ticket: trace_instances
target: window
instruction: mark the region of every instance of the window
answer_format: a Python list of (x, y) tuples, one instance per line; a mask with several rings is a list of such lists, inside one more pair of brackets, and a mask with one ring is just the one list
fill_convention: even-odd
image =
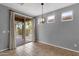
[(47, 23), (54, 23), (55, 21), (55, 15), (51, 15), (53, 16), (48, 16), (47, 21)]
[(63, 12), (61, 15), (61, 21), (72, 21), (73, 19), (73, 12), (71, 11), (66, 11), (68, 12)]

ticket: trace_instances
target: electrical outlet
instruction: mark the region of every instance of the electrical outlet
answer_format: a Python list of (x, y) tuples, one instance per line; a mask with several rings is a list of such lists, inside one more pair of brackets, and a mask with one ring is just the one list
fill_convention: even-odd
[(74, 44), (74, 47), (77, 47), (77, 44)]

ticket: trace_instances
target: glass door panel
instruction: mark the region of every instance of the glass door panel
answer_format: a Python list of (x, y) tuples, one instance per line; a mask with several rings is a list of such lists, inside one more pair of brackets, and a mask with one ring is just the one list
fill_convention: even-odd
[(23, 33), (23, 22), (17, 21), (16, 22), (16, 46), (20, 46), (20, 45), (24, 44)]
[(32, 21), (30, 20), (28, 21), (26, 21), (25, 24), (25, 41), (28, 42), (32, 41)]

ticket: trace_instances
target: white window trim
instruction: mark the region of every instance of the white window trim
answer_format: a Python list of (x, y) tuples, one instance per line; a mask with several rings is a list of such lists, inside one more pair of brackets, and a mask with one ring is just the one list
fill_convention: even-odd
[[(71, 11), (62, 12), (61, 15), (61, 20), (62, 22), (69, 21), (73, 21), (73, 14), (74, 16), (73, 10), (69, 10)], [(63, 20), (62, 15), (64, 13), (69, 12), (72, 11), (72, 19), (67, 20)]]
[[(55, 23), (55, 20), (56, 16), (55, 15), (51, 15), (47, 17), (47, 23)], [(48, 20), (54, 20), (52, 22), (48, 22), (50, 21)], [(54, 18), (52, 19), (52, 16), (54, 16)]]

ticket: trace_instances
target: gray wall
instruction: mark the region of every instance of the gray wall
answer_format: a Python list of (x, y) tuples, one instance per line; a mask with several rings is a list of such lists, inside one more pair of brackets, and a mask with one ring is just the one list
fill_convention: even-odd
[[(45, 42), (59, 46), (66, 48), (69, 48), (70, 49), (79, 51), (79, 4), (75, 4), (75, 5), (70, 6), (57, 10), (54, 11), (44, 15), (46, 18), (48, 15), (55, 14), (56, 15), (56, 19), (55, 23), (46, 24), (48, 23), (43, 24), (39, 24), (39, 26), (37, 23), (37, 29), (36, 27), (37, 31), (37, 40), (38, 38), (40, 42), (41, 41)], [(61, 22), (61, 13), (65, 11), (70, 11), (68, 10), (72, 10), (74, 14), (73, 15), (73, 21), (63, 22)], [(37, 20), (40, 16), (37, 16), (39, 17), (36, 17)], [(76, 45), (77, 45), (77, 47), (73, 46)]]
[(9, 36), (8, 38), (9, 32), (8, 33), (9, 30), (9, 10), (5, 7), (1, 5), (0, 6), (0, 50), (3, 50), (8, 48)]

